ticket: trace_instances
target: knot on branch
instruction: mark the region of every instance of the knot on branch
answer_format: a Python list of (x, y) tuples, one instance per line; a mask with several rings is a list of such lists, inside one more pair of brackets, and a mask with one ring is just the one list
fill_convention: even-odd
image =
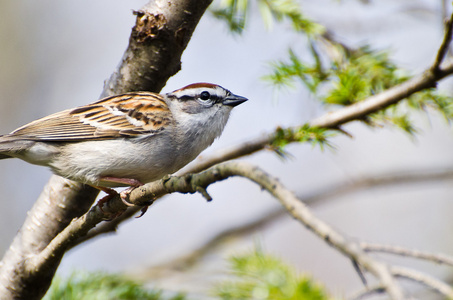
[(215, 172), (214, 172), (210, 174), (203, 174), (205, 175), (201, 177), (198, 173), (198, 176), (194, 177), (193, 174), (188, 174), (184, 176), (181, 178), (185, 186), (179, 186), (179, 190), (180, 192), (184, 192), (191, 193), (192, 194), (197, 192), (201, 194), (208, 202), (212, 200), (212, 198), (209, 194), (206, 189), (209, 184), (210, 183), (206, 184), (206, 181), (204, 177), (205, 176), (213, 177), (217, 177), (216, 176)]
[(208, 202), (212, 201), (212, 198), (207, 191), (206, 188), (199, 186), (195, 187), (196, 191), (200, 193)]
[(157, 37), (164, 29), (167, 23), (167, 20), (163, 14), (151, 14), (147, 12), (141, 11), (134, 11), (133, 13), (137, 16), (136, 21), (136, 25), (133, 27), (131, 37), (134, 37), (138, 43), (143, 43), (151, 40)]

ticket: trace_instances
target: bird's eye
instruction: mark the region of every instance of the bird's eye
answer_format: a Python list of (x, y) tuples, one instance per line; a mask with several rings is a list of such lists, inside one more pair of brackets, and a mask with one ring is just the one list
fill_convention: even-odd
[(211, 94), (209, 92), (205, 91), (203, 91), (200, 95), (200, 99), (203, 100), (209, 100), (211, 98)]

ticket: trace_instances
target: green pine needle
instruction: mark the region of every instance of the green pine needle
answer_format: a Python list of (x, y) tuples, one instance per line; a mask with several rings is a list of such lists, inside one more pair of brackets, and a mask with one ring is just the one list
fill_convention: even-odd
[(50, 289), (43, 300), (103, 300), (107, 299), (124, 300), (133, 300), (137, 299), (146, 300), (182, 300), (187, 299), (181, 293), (171, 298), (163, 297), (159, 291), (151, 291), (146, 289), (142, 284), (127, 278), (125, 276), (100, 272), (74, 272), (70, 277), (64, 280), (58, 277), (54, 278)]
[(285, 264), (279, 259), (273, 256), (263, 253), (260, 249), (251, 253), (231, 258), (230, 262), (234, 278), (229, 281), (224, 281), (218, 284), (214, 291), (215, 295), (223, 300), (256, 299), (293, 300), (325, 300), (329, 299), (323, 287), (316, 283), (309, 277), (299, 275), (293, 268)]
[(361, 101), (368, 97), (381, 92), (389, 88), (405, 81), (410, 77), (404, 76), (394, 63), (390, 61), (388, 52), (372, 50), (369, 46), (364, 46), (359, 49), (348, 54), (339, 62), (335, 60), (331, 69), (332, 87), (326, 94), (323, 100), (324, 104), (349, 105), (353, 103)]
[[(356, 49), (352, 49), (325, 36), (325, 27), (311, 20), (304, 15), (299, 3), (295, 0), (256, 0), (263, 19), (267, 27), (271, 27), (274, 22), (291, 22), (294, 33), (302, 33), (308, 41), (306, 53), (310, 54), (309, 59), (302, 59), (294, 50), (289, 49), (287, 58), (275, 61), (270, 64), (271, 71), (262, 78), (276, 88), (294, 87), (297, 82), (301, 83), (325, 105), (347, 106), (364, 100), (371, 96), (404, 82), (410, 78), (407, 73), (390, 60), (389, 51), (377, 51), (366, 45)], [(408, 107), (418, 111), (425, 111), (429, 108), (440, 112), (449, 123), (453, 118), (453, 98), (442, 94), (433, 88), (416, 93), (407, 99)], [(214, 16), (227, 22), (232, 32), (242, 33), (246, 25), (246, 18), (252, 6), (249, 0), (223, 0), (218, 9), (213, 10)], [(409, 134), (414, 135), (417, 131), (409, 116), (410, 111), (401, 112), (398, 108), (403, 104), (399, 103), (382, 111), (363, 118), (371, 126), (382, 123), (400, 128)], [(275, 146), (280, 149), (286, 144), (293, 141), (305, 142), (310, 141), (321, 146), (326, 145), (326, 139), (321, 135), (309, 138), (314, 132), (309, 133), (303, 132), (288, 132), (276, 134)]]
[(246, 18), (248, 11), (249, 4), (248, 0), (227, 0), (222, 2), (219, 8), (210, 10), (214, 17), (227, 23), (231, 32), (239, 34), (243, 32), (244, 28), (245, 28)]
[(321, 34), (326, 30), (323, 26), (311, 20), (304, 15), (300, 6), (300, 2), (293, 0), (258, 0), (258, 5), (264, 21), (267, 27), (272, 27), (273, 20), (280, 22), (284, 21), (285, 19), (290, 21), (295, 32), (301, 32), (309, 36), (316, 36)]
[[(308, 19), (302, 12), (299, 2), (295, 0), (257, 0), (258, 7), (265, 25), (269, 28), (273, 27), (273, 22), (276, 21), (280, 23), (286, 20), (289, 20), (295, 32), (301, 32), (309, 36), (316, 36), (322, 34), (326, 29), (321, 25)], [(211, 10), (213, 16), (227, 23), (229, 28), (232, 33), (242, 33), (245, 28), (247, 16), (249, 14), (250, 4), (248, 0), (225, 0), (220, 3), (218, 7)]]
[(315, 55), (316, 51), (312, 48), (312, 52), (315, 58), (315, 63), (310, 65), (303, 62), (295, 53), (291, 48), (288, 52), (289, 56), (289, 62), (278, 61), (271, 63), (272, 73), (262, 77), (262, 79), (269, 82), (275, 87), (292, 87), (296, 80), (301, 80), (304, 85), (313, 93), (317, 93), (318, 86), (328, 78), (328, 74), (323, 71), (319, 58)]
[(308, 142), (312, 144), (312, 146), (319, 146), (322, 150), (326, 147), (334, 148), (329, 142), (328, 139), (333, 136), (334, 132), (332, 130), (322, 129), (324, 128), (311, 127), (308, 125), (304, 125), (296, 128), (279, 128), (274, 132), (274, 136), (272, 146), (281, 151), (287, 144), (294, 142), (298, 142), (303, 143)]

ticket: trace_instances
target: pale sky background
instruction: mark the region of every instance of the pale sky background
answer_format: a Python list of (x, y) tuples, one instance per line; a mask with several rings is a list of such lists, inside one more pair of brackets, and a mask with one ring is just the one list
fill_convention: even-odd
[[(6, 133), (30, 121), (57, 111), (95, 101), (101, 93), (103, 84), (120, 60), (135, 20), (132, 11), (140, 8), (146, 1), (99, 0), (95, 1), (23, 1), (0, 1), (0, 133)], [(302, 88), (276, 93), (259, 78), (269, 70), (268, 61), (284, 58), (288, 47), (304, 52), (303, 39), (289, 32), (289, 25), (276, 25), (266, 32), (257, 13), (251, 16), (249, 27), (241, 37), (229, 34), (225, 25), (207, 14), (202, 19), (182, 58), (182, 70), (168, 82), (163, 91), (171, 91), (193, 82), (205, 81), (219, 84), (251, 100), (235, 109), (222, 136), (205, 154), (268, 132), (276, 127), (302, 124), (324, 112)], [(209, 204), (199, 195), (170, 195), (149, 210), (145, 216), (122, 225), (117, 234), (96, 239), (74, 249), (64, 257), (58, 273), (65, 275), (75, 269), (121, 271), (133, 274), (195, 248), (221, 230), (243, 223), (259, 214), (279, 207), (278, 202), (245, 179), (231, 179), (208, 188), (214, 200)], [(453, 132), (436, 113), (415, 116), (420, 133), (414, 140), (396, 129), (369, 129), (358, 123), (347, 125), (346, 129), (354, 135), (353, 139), (340, 136), (332, 140), (337, 149), (323, 152), (308, 145), (291, 145), (287, 149), (295, 158), (284, 162), (271, 152), (264, 151), (246, 159), (278, 177), (289, 188), (303, 195), (309, 195), (329, 185), (376, 174), (453, 167)], [(374, 242), (395, 244), (430, 251), (452, 254), (452, 182), (433, 183), (370, 189), (340, 197), (314, 209), (318, 216), (350, 237)], [(342, 41), (352, 46), (368, 43), (376, 48), (390, 48), (393, 61), (416, 75), (432, 62), (442, 37), (441, 1), (426, 0), (374, 1), (367, 5), (359, 1), (303, 0), (302, 5), (307, 16), (327, 26)], [(199, 296), (205, 293), (207, 278), (214, 279), (222, 272), (226, 255), (252, 249), (256, 243), (327, 285), (333, 294), (344, 295), (362, 286), (350, 262), (288, 216), (251, 236), (230, 245), (229, 249), (209, 258), (204, 265), (191, 274), (176, 274), (153, 283), (155, 287), (189, 291)], [(0, 252), (4, 253), (50, 175), (47, 169), (16, 160), (2, 160), (0, 164), (0, 189), (2, 193), (0, 204)], [(449, 275), (448, 269), (428, 267), (425, 263), (415, 265), (440, 277)], [(449, 85), (444, 83), (440, 86), (449, 91)]]

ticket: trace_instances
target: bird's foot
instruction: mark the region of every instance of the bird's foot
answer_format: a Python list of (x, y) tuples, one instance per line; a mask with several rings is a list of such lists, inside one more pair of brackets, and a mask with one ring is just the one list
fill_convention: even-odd
[[(127, 206), (131, 207), (136, 206), (136, 205), (128, 201), (130, 194), (134, 189), (142, 185), (144, 185), (140, 183), (140, 185), (134, 186), (132, 186), (125, 190), (120, 193), (120, 197), (123, 203)], [(152, 200), (150, 203), (143, 206), (141, 210), (141, 214), (135, 218), (139, 218), (141, 217), (145, 214), (149, 207), (153, 202)]]
[(119, 194), (114, 190), (110, 188), (94, 186), (96, 188), (106, 193), (107, 195), (103, 197), (99, 200), (98, 201), (96, 205), (102, 213), (106, 216), (108, 221), (109, 221), (119, 216), (124, 212), (120, 211), (116, 213), (111, 213), (104, 211), (103, 207), (105, 203), (106, 203)]
[[(107, 177), (102, 177), (101, 180), (102, 182), (117, 183), (115, 184), (129, 185), (130, 187), (126, 189), (119, 193), (120, 197), (121, 201), (127, 206), (130, 207), (137, 206), (128, 200), (131, 193), (134, 189), (143, 185), (143, 183), (138, 180), (134, 179), (127, 178)], [(118, 194), (117, 192), (111, 189), (107, 188), (99, 188), (109, 194), (111, 190), (116, 193), (112, 196), (108, 195), (99, 201), (106, 199), (107, 199), (101, 203), (103, 204)], [(141, 210), (141, 214), (137, 218), (142, 217), (146, 212), (148, 208), (153, 202), (151, 201), (150, 203), (144, 206)]]

